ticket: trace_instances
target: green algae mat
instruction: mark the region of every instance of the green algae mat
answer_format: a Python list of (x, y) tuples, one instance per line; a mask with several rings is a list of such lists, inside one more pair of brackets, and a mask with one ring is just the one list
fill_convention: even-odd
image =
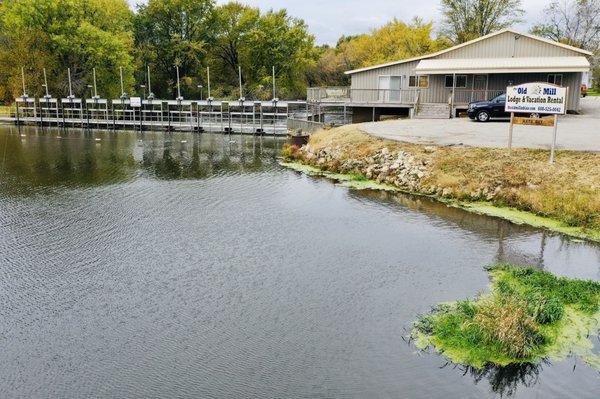
[(506, 366), (518, 364), (537, 364), (546, 359), (558, 361), (571, 356), (577, 356), (600, 372), (600, 356), (594, 352), (591, 338), (598, 335), (600, 327), (600, 283), (591, 281), (567, 279), (538, 269), (501, 264), (487, 268), (491, 278), (490, 291), (474, 299), (441, 304), (432, 309), (430, 313), (422, 316), (415, 322), (410, 336), (420, 350), (433, 349), (455, 363), (481, 369), (487, 366)]
[(364, 176), (326, 171), (313, 166), (294, 161), (279, 161), (281, 166), (312, 176), (320, 176), (336, 181), (339, 185), (350, 188), (360, 190), (364, 189), (379, 190), (391, 192), (400, 192), (432, 198), (450, 206), (457, 207), (473, 213), (504, 219), (516, 224), (545, 229), (579, 239), (600, 242), (600, 231), (581, 227), (567, 225), (562, 222), (513, 208), (497, 206), (490, 202), (469, 202), (443, 198), (438, 196), (409, 191), (389, 184), (379, 183), (375, 181), (366, 179)]
[(381, 183), (367, 179), (363, 176), (359, 175), (338, 173), (326, 171), (312, 166), (297, 162), (278, 162), (281, 166), (303, 173), (310, 176), (321, 176), (338, 182), (338, 185), (359, 190), (364, 190), (368, 189), (373, 190), (380, 190), (394, 192), (401, 192), (400, 189), (392, 185)]

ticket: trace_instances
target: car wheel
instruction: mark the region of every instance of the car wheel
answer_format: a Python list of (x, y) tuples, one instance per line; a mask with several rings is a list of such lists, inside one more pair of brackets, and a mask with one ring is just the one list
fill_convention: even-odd
[(540, 118), (541, 116), (541, 114), (539, 113), (531, 113), (530, 116), (530, 118)]
[(489, 121), (490, 117), (490, 115), (488, 111), (482, 110), (477, 113), (476, 119), (480, 122), (485, 122)]

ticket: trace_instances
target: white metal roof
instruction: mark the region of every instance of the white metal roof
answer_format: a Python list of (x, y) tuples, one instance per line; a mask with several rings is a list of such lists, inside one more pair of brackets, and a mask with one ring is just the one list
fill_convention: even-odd
[(466, 59), (427, 59), (421, 60), (415, 69), (416, 73), (421, 74), (441, 74), (464, 73), (470, 74), (483, 73), (525, 73), (548, 72), (586, 72), (590, 70), (590, 64), (586, 57), (580, 56), (574, 57), (534, 57), (512, 58), (488, 58)]
[(577, 52), (589, 56), (593, 55), (593, 53), (579, 48), (526, 33), (519, 32), (513, 29), (507, 28), (478, 38), (440, 51), (425, 55), (402, 60), (366, 67), (344, 72), (349, 75), (370, 70), (401, 64), (409, 62), (431, 58), (443, 54), (447, 53), (483, 40), (508, 32), (533, 39)]

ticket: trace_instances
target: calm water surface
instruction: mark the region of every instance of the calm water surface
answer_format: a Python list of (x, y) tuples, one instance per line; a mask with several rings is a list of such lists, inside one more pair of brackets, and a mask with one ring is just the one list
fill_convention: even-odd
[(555, 397), (598, 398), (600, 375), (575, 358), (534, 368), (492, 369), (478, 373), (449, 365), (436, 354), (420, 354), (402, 339), (414, 318), (438, 302), (470, 297), (485, 289), (489, 279), (481, 266), (501, 260), (534, 265), (561, 275), (600, 280), (600, 247), (446, 207), (424, 199), (371, 192), (357, 192), (281, 168), (276, 159), (283, 143), (280, 139), (215, 135), (41, 130), (1, 127), (0, 136), (0, 398), (150, 397), (229, 398), (484, 398), (489, 397), (546, 398)]

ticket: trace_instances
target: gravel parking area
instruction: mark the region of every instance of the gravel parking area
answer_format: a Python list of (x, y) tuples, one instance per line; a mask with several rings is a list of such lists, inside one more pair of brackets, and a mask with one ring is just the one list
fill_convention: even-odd
[[(371, 135), (394, 140), (423, 144), (452, 145), (460, 145), (476, 147), (506, 147), (508, 138), (508, 120), (500, 120), (483, 123), (475, 122), (467, 118), (458, 118), (454, 119), (411, 119), (364, 123), (356, 126)], [(581, 115), (573, 115), (559, 116), (557, 145), (558, 149), (600, 152), (600, 97), (588, 97), (581, 100)], [(549, 127), (527, 126), (519, 126), (515, 125), (513, 133), (513, 147), (550, 149), (553, 129)]]

